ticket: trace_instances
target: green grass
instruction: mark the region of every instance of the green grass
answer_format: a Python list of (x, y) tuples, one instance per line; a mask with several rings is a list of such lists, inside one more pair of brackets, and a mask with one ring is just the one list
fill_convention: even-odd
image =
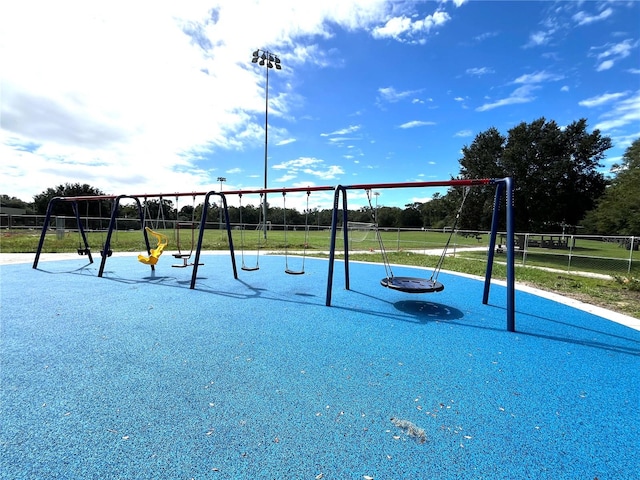
[[(310, 230), (307, 237), (303, 229), (287, 231), (285, 240), (285, 232), (281, 230), (272, 230), (268, 232), (266, 242), (263, 237), (263, 232), (254, 230), (231, 230), (235, 249), (255, 250), (259, 248), (270, 249), (303, 249), (306, 243), (309, 250), (324, 251), (329, 249), (330, 233), (328, 229), (320, 230)], [(401, 249), (422, 249), (443, 248), (449, 235), (445, 233), (412, 231), (411, 232), (383, 231), (381, 234), (385, 247), (390, 250)], [(0, 242), (0, 252), (11, 253), (36, 252), (40, 234), (39, 230), (3, 232)], [(75, 252), (82, 245), (78, 232), (65, 232), (63, 239), (58, 239), (55, 232), (47, 233), (42, 252), (49, 253)], [(114, 251), (144, 251), (143, 233), (138, 229), (133, 231), (115, 231), (112, 236), (110, 248)], [(203, 250), (226, 250), (229, 246), (226, 230), (205, 230), (203, 241)], [(356, 232), (352, 236), (352, 249), (362, 250), (379, 249), (379, 245), (374, 232), (368, 232), (365, 239)], [(97, 251), (101, 249), (106, 239), (106, 232), (88, 232), (87, 237), (91, 249)], [(167, 250), (178, 250), (176, 231), (159, 229), (158, 232), (167, 235), (169, 242)], [(180, 249), (189, 250), (192, 242), (190, 230), (181, 230), (180, 235)], [(464, 245), (478, 246), (478, 242), (458, 237), (465, 241)], [(338, 233), (337, 246), (343, 248), (341, 232)], [(198, 231), (194, 231), (194, 243), (197, 242)]]
[[(600, 279), (571, 274), (549, 272), (541, 269), (522, 266), (516, 266), (516, 279), (518, 283), (527, 285), (547, 291), (553, 292), (579, 300), (589, 304), (596, 305), (640, 319), (640, 292), (636, 287), (638, 280), (632, 277), (626, 282), (614, 279)], [(446, 257), (442, 269), (485, 277), (486, 262), (476, 258), (472, 259), (462, 256)], [(389, 263), (412, 265), (432, 268), (436, 263), (439, 257), (405, 252), (388, 252)], [(493, 278), (506, 280), (506, 265), (502, 263), (494, 263), (493, 272)], [(349, 259), (365, 261), (381, 261), (381, 257), (372, 255), (352, 253)]]
[[(589, 254), (599, 258), (596, 262), (572, 258), (573, 266), (581, 262), (580, 270), (609, 274), (629, 281), (598, 279), (567, 273), (554, 273), (531, 267), (549, 267), (567, 271), (567, 252), (535, 248), (527, 253), (526, 266), (516, 265), (516, 277), (518, 282), (571, 297), (629, 315), (640, 319), (640, 293), (635, 287), (640, 274), (638, 254), (634, 252), (634, 262), (631, 272), (626, 272), (624, 259), (630, 255), (629, 251), (614, 244), (595, 240), (585, 244), (589, 249)], [(322, 253), (329, 250), (329, 230), (311, 230), (307, 238), (303, 230), (293, 231), (286, 232), (275, 230), (269, 231), (267, 242), (262, 237), (262, 233), (254, 230), (232, 230), (235, 250), (253, 250), (260, 248), (277, 251), (304, 249), (307, 240), (307, 254), (322, 257)], [(391, 263), (431, 267), (436, 264), (438, 257), (414, 253), (408, 251), (442, 248), (448, 239), (448, 234), (438, 232), (404, 231), (400, 233), (395, 230), (380, 232)], [(486, 251), (465, 251), (445, 259), (443, 269), (483, 276), (486, 268)], [(3, 232), (0, 238), (0, 251), (4, 253), (35, 253), (40, 235), (38, 230)], [(114, 231), (111, 247), (113, 251), (145, 252), (142, 232), (138, 231)], [(43, 248), (44, 253), (76, 252), (79, 245), (79, 234), (69, 231), (60, 240), (53, 231), (46, 236)], [(225, 250), (229, 248), (226, 230), (206, 230), (203, 241), (203, 250)], [(352, 242), (351, 250), (380, 250), (373, 231), (366, 235), (355, 232), (351, 238), (362, 241)], [(463, 237), (458, 235), (454, 237), (457, 247), (481, 247), (487, 243), (487, 235), (483, 236), (481, 243), (474, 237)], [(106, 237), (105, 232), (89, 232), (88, 238), (92, 251), (97, 253), (101, 250)], [(497, 255), (493, 273), (494, 278), (507, 278), (503, 255)], [(191, 248), (191, 231), (180, 231), (180, 250), (188, 252)], [(381, 255), (350, 253), (350, 259), (381, 263)], [(169, 237), (169, 244), (166, 251), (177, 251), (175, 230), (160, 231)], [(344, 250), (342, 238), (339, 234), (336, 245), (338, 253)], [(522, 264), (521, 252), (517, 251), (517, 264)], [(197, 230), (193, 241), (197, 241)]]

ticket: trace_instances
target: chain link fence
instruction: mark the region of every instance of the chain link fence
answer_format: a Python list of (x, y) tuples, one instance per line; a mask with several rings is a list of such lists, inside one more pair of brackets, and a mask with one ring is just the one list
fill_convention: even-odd
[[(610, 236), (533, 233), (517, 233), (513, 247), (516, 255), (516, 264), (558, 270), (570, 273), (585, 273), (611, 276), (620, 275), (640, 276), (640, 236)], [(489, 241), (489, 232), (457, 230), (453, 232), (448, 227), (440, 230), (424, 229), (379, 228), (379, 233), (386, 251), (408, 251), (427, 254), (439, 255), (448, 242), (448, 254), (479, 260), (486, 259)], [(45, 219), (44, 215), (16, 215), (0, 214), (0, 227), (3, 232), (25, 233), (38, 237)], [(380, 249), (375, 224), (349, 225), (350, 251), (375, 251)], [(61, 234), (77, 231), (76, 218), (69, 216), (53, 217), (49, 227), (52, 233)], [(311, 243), (316, 241), (315, 249), (327, 250), (330, 226), (309, 225)], [(83, 217), (84, 228), (90, 232), (105, 232), (109, 224), (109, 218)], [(117, 218), (117, 231), (139, 230), (141, 222), (137, 219)], [(505, 243), (506, 235), (500, 232), (496, 249), (496, 261), (503, 260), (508, 247)], [(155, 227), (172, 230), (175, 222), (167, 220), (164, 225)], [(220, 228), (217, 223), (207, 224), (210, 229)], [(288, 226), (290, 230), (304, 229), (304, 226)], [(253, 228), (245, 224), (238, 228), (248, 229)], [(280, 226), (274, 226), (273, 230), (278, 230)]]

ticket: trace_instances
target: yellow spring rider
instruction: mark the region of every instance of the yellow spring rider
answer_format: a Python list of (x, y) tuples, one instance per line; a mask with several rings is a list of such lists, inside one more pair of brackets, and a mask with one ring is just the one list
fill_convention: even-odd
[(138, 255), (138, 261), (144, 264), (151, 265), (156, 265), (160, 256), (163, 252), (168, 243), (168, 239), (166, 235), (153, 231), (149, 227), (145, 227), (146, 231), (157, 239), (157, 244), (156, 248), (150, 250), (150, 255), (148, 256)]

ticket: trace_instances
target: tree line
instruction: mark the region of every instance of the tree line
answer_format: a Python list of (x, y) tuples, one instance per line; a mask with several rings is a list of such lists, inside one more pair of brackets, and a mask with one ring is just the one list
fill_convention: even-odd
[[(597, 129), (589, 133), (586, 119), (577, 120), (562, 128), (554, 121), (540, 118), (529, 123), (523, 122), (512, 128), (504, 135), (492, 127), (478, 134), (471, 144), (463, 146), (459, 175), (454, 179), (498, 178), (513, 177), (515, 186), (514, 197), (516, 230), (542, 233), (560, 231), (568, 227), (578, 233), (610, 235), (640, 235), (640, 137), (625, 150), (621, 163), (612, 166), (609, 179), (601, 171), (606, 153), (612, 146), (612, 141)], [(377, 222), (381, 228), (428, 228), (439, 229), (452, 225), (462, 201), (464, 188), (449, 188), (445, 195), (437, 193), (428, 201), (408, 204), (403, 208), (380, 206), (375, 213), (368, 208), (348, 211), (348, 220), (359, 222)], [(490, 229), (494, 202), (495, 186), (477, 186), (468, 190), (458, 225), (462, 229), (484, 231)], [(6, 195), (0, 196), (3, 205), (29, 209), (30, 213), (44, 214), (50, 199), (57, 196), (104, 195), (101, 190), (86, 184), (66, 184), (51, 188), (35, 196), (32, 205)], [(300, 212), (294, 209), (269, 206), (266, 220), (277, 226), (285, 222), (291, 225), (331, 225), (331, 209), (316, 209)], [(144, 200), (146, 218), (186, 221), (201, 218), (202, 205), (186, 205), (177, 210), (172, 200), (165, 198)], [(257, 224), (263, 221), (260, 205), (250, 205), (228, 208), (231, 223)], [(79, 205), (81, 216), (109, 216), (110, 201), (94, 202)], [(214, 222), (220, 219), (220, 205), (213, 204), (208, 210), (208, 221)], [(122, 206), (121, 215), (136, 219), (138, 214), (132, 206)], [(56, 213), (72, 215), (71, 205), (60, 204)]]

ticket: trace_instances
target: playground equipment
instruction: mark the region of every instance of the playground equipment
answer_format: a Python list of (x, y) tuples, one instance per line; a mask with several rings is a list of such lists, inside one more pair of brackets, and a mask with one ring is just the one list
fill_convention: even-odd
[[(101, 254), (102, 258), (98, 273), (99, 278), (103, 276), (107, 259), (111, 256), (111, 240), (116, 227), (118, 213), (121, 202), (126, 199), (133, 200), (137, 208), (140, 225), (145, 225), (145, 213), (139, 198), (158, 197), (167, 197), (173, 194), (160, 194), (121, 195), (115, 196), (111, 195), (95, 196), (57, 197), (51, 199), (48, 205), (34, 261), (33, 268), (37, 268), (48, 228), (56, 205), (60, 202), (71, 202), (76, 218), (77, 223), (85, 248), (89, 247), (79, 215), (77, 204), (79, 201), (92, 200), (111, 200), (111, 211), (109, 225)], [(231, 231), (229, 227), (227, 204), (222, 194), (215, 192), (202, 192), (200, 193), (180, 193), (172, 195), (181, 196), (187, 196), (206, 195), (208, 200), (210, 195), (219, 195), (223, 198), (224, 209), (227, 219), (227, 233), (232, 247)], [(151, 250), (147, 229), (142, 229), (145, 244), (147, 252), (151, 257)], [(206, 217), (206, 211), (201, 221), (200, 238), (199, 248), (201, 243)], [(232, 264), (235, 272), (235, 259), (232, 250)], [(155, 263), (149, 263), (151, 269), (155, 271)], [(93, 258), (89, 255), (90, 263), (93, 263)]]
[[(509, 177), (500, 179), (467, 179), (440, 181), (347, 185), (349, 186), (270, 189), (247, 191), (210, 192), (175, 194), (177, 196), (205, 195), (198, 232), (198, 238), (193, 251), (195, 255), (190, 285), (190, 290), (195, 288), (209, 204), (211, 196), (219, 196), (221, 199), (228, 239), (230, 257), (234, 278), (238, 279), (233, 241), (229, 219), (228, 207), (225, 195), (247, 193), (255, 193), (264, 194), (276, 192), (285, 194), (291, 192), (307, 192), (307, 205), (309, 192), (334, 190), (334, 198), (329, 255), (326, 301), (326, 307), (331, 305), (336, 249), (336, 238), (339, 224), (348, 225), (347, 216), (348, 211), (347, 194), (348, 190), (366, 190), (392, 188), (496, 186), (495, 195), (482, 303), (487, 304), (489, 300), (493, 262), (497, 243), (498, 225), (501, 199), (504, 194), (506, 201), (506, 233), (507, 293), (506, 310), (508, 331), (515, 332), (515, 270), (514, 235), (513, 181)], [(77, 202), (84, 200), (111, 200), (111, 217), (103, 249), (101, 263), (98, 276), (102, 277), (110, 250), (111, 238), (115, 228), (120, 200), (131, 198), (137, 206), (140, 222), (144, 225), (144, 213), (138, 198), (153, 196), (163, 196), (168, 194), (142, 195), (99, 196), (85, 197), (56, 197), (49, 202), (33, 268), (37, 268), (45, 237), (55, 205), (59, 202), (71, 202), (73, 207), (81, 237), (85, 248), (89, 248), (79, 215)], [(426, 293), (437, 290), (437, 275), (441, 266), (442, 256), (431, 279), (422, 279), (414, 277), (394, 277), (392, 271), (380, 283), (387, 288), (410, 293)], [(343, 228), (344, 242), (344, 255), (345, 289), (350, 290), (349, 269), (349, 228)], [(152, 257), (147, 232), (144, 228), (143, 233), (148, 253)], [(340, 195), (342, 195), (342, 209), (339, 208)], [(433, 280), (434, 284), (422, 283), (426, 280)], [(305, 230), (308, 236), (308, 225), (305, 219)], [(342, 222), (338, 218), (340, 209), (342, 213)], [(464, 203), (463, 201), (458, 212), (457, 219)], [(152, 271), (156, 265), (150, 264)], [(90, 263), (92, 259), (89, 253)]]
[(138, 261), (144, 264), (151, 265), (156, 265), (160, 256), (163, 252), (168, 243), (168, 239), (166, 235), (153, 231), (150, 227), (145, 227), (146, 232), (150, 234), (156, 238), (157, 242), (157, 246), (149, 251), (149, 256), (138, 255)]
[[(444, 285), (437, 280), (450, 243), (453, 236), (456, 231), (457, 224), (470, 188), (468, 186), (463, 188), (463, 192), (462, 201), (455, 218), (454, 223), (438, 261), (431, 275), (428, 279), (415, 277), (398, 277), (394, 276), (377, 223), (374, 222), (376, 237), (378, 241), (384, 264), (386, 275), (380, 282), (382, 286), (407, 293), (430, 293), (444, 291)], [(375, 216), (374, 209), (371, 203), (371, 189), (367, 190), (367, 197), (372, 217), (375, 222)]]
[(304, 267), (309, 239), (308, 216), (309, 208), (309, 201), (310, 191), (307, 190), (305, 217), (305, 224), (304, 245), (301, 268), (300, 270), (294, 270), (289, 267), (288, 252), (288, 246), (287, 235), (288, 227), (286, 219), (286, 192), (282, 191), (283, 199), (283, 217), (284, 233), (285, 255), (285, 273), (292, 275), (300, 275), (305, 273)]
[[(183, 264), (173, 264), (172, 267), (183, 268), (194, 265), (188, 262), (193, 254), (195, 242), (195, 231), (197, 224), (195, 221), (195, 200), (196, 196), (194, 193), (191, 208), (191, 222), (184, 222), (176, 221), (175, 226), (175, 236), (178, 253), (173, 254), (174, 258), (182, 260)], [(181, 230), (185, 230), (188, 229), (191, 231), (189, 252), (187, 253), (181, 242), (180, 234)], [(179, 214), (178, 202), (179, 196), (176, 194), (176, 219)]]
[[(348, 190), (366, 190), (390, 188), (441, 187), (468, 187), (496, 185), (494, 204), (482, 304), (488, 304), (493, 264), (495, 254), (500, 205), (503, 193), (506, 198), (506, 230), (507, 245), (514, 245), (515, 229), (513, 202), (513, 181), (509, 177), (501, 179), (473, 179), (425, 182), (413, 182), (380, 184), (338, 185), (335, 190), (334, 197), (330, 246), (326, 302), (327, 307), (331, 305), (336, 248), (336, 239), (339, 221), (338, 215), (340, 194), (342, 197), (342, 225), (346, 225), (348, 209), (347, 194)], [(388, 273), (386, 278), (381, 281), (382, 286), (405, 292), (416, 293), (428, 293), (440, 288), (436, 283), (431, 284), (428, 279), (423, 279), (411, 277), (394, 277)], [(515, 257), (514, 250), (511, 246), (507, 251), (507, 330), (511, 332), (515, 331)], [(349, 268), (348, 229), (343, 229), (344, 239), (344, 255), (345, 289), (350, 290)], [(457, 219), (462, 209), (463, 201), (456, 217)], [(440, 266), (436, 266), (436, 273)]]
[[(102, 276), (106, 259), (112, 255), (112, 251), (110, 247), (111, 236), (115, 228), (117, 213), (117, 202), (123, 198), (132, 198), (136, 204), (141, 224), (144, 222), (144, 213), (141, 205), (138, 199), (124, 195), (120, 196), (104, 195), (99, 196), (54, 197), (49, 201), (33, 265), (33, 269), (37, 267), (44, 243), (48, 227), (57, 204), (65, 202), (71, 203), (80, 237), (78, 249), (78, 254), (87, 256), (90, 264), (93, 263), (93, 256), (87, 238), (83, 223), (80, 217), (78, 203), (84, 201), (98, 201), (100, 206), (103, 201), (111, 201), (111, 217), (108, 232), (100, 252), (102, 259), (100, 272), (99, 276)], [(150, 249), (146, 231), (144, 231), (144, 237), (147, 250), (150, 253)]]
[[(240, 227), (241, 249), (241, 269), (244, 271), (255, 271), (259, 270), (259, 260), (262, 235), (258, 231), (256, 261), (254, 266), (247, 266), (245, 262), (245, 227), (243, 219), (242, 192), (239, 195), (239, 213)], [(259, 219), (258, 226), (262, 225), (263, 208), (259, 208)], [(260, 193), (260, 204), (262, 206), (264, 194)]]

